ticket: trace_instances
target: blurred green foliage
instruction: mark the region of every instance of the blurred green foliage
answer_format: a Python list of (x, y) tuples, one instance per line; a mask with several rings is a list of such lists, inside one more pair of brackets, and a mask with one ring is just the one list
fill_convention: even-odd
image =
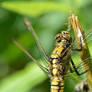
[[(46, 78), (48, 78), (38, 67), (38, 66), (31, 61), (18, 47), (13, 44), (12, 40), (15, 39), (19, 41), (26, 48), (28, 48), (29, 52), (39, 61), (40, 61), (40, 57), (38, 52), (37, 51), (36, 45), (32, 35), (30, 32), (28, 32), (23, 22), (23, 18), (26, 17), (30, 20), (42, 44), (46, 51), (50, 54), (52, 50), (55, 46), (54, 36), (62, 30), (65, 30), (67, 26), (67, 21), (72, 12), (76, 14), (78, 16), (81, 23), (82, 27), (85, 31), (86, 35), (92, 28), (92, 20), (91, 22), (92, 14), (92, 0), (44, 0), (9, 0), (5, 1), (5, 0), (0, 1), (0, 92), (50, 92), (50, 81)], [(74, 85), (82, 79), (77, 76), (72, 74), (71, 76), (66, 79), (65, 84), (65, 92), (74, 92)], [(92, 50), (92, 45), (90, 40), (89, 47), (91, 53)], [(75, 57), (79, 60), (78, 56)]]

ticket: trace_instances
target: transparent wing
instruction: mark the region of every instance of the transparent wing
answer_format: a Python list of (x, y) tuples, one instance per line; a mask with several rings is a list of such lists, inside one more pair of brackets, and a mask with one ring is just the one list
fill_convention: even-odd
[(48, 73), (48, 68), (47, 68), (43, 66), (34, 58), (32, 56), (26, 49), (24, 49), (22, 45), (15, 40), (13, 40), (14, 44), (16, 44), (25, 54), (37, 64), (41, 69), (42, 70), (46, 73)]
[[(91, 65), (91, 62), (92, 58), (89, 57), (86, 59), (82, 62), (82, 61), (77, 65), (75, 65), (75, 67), (79, 73), (80, 75), (81, 73), (81, 75), (86, 73), (86, 72), (90, 70), (88, 66), (90, 63)], [(75, 71), (72, 65), (71, 66), (72, 71), (71, 71), (67, 73), (71, 73), (75, 72)], [(91, 69), (92, 69), (92, 68), (91, 67)]]
[(87, 34), (83, 34), (85, 35), (85, 39), (87, 42), (88, 43), (92, 41), (92, 30), (90, 30)]
[(28, 29), (32, 34), (36, 42), (38, 48), (41, 56), (45, 59), (45, 60), (48, 65), (48, 55), (42, 46), (34, 30), (30, 22), (25, 18), (24, 17), (24, 22)]
[[(85, 39), (88, 45), (92, 40), (92, 30), (89, 30), (91, 31), (87, 31), (89, 32), (85, 34), (85, 32), (83, 35), (84, 36), (85, 35), (85, 37), (84, 41)], [(76, 40), (74, 40), (75, 41), (71, 44), (75, 46), (76, 46), (75, 43), (76, 45)]]
[[(92, 60), (92, 58), (91, 57), (86, 58), (85, 60), (82, 61), (78, 61), (79, 63), (77, 63), (77, 65), (76, 64), (74, 64), (74, 66), (72, 64), (70, 64), (71, 65), (71, 69), (73, 70), (67, 73), (73, 73), (73, 72), (76, 72), (76, 70), (78, 71), (79, 74), (81, 74), (81, 75), (85, 73), (89, 70), (88, 64), (91, 64), (91, 60)], [(70, 50), (70, 54), (75, 54), (74, 51)], [(79, 55), (78, 55), (78, 52), (76, 50), (77, 58)], [(69, 47), (66, 50), (68, 50), (69, 49)], [(72, 62), (75, 63), (75, 61)], [(74, 68), (75, 67), (75, 69)], [(77, 69), (75, 70), (75, 69)]]

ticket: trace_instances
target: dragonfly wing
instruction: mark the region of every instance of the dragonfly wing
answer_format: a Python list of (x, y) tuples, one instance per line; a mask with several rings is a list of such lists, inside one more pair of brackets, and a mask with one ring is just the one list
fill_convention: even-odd
[[(87, 67), (89, 63), (90, 65), (92, 58), (89, 57), (89, 58), (85, 59), (83, 62), (81, 62), (77, 66), (74, 64), (74, 66), (73, 65), (70, 67), (70, 71), (71, 73), (76, 72), (76, 70), (77, 70), (78, 73), (81, 74), (81, 75), (87, 72), (88, 70), (91, 70)], [(75, 63), (73, 62), (73, 63)], [(74, 69), (74, 68), (76, 68)], [(75, 70), (75, 69), (77, 69)]]
[(13, 41), (15, 45), (16, 44), (25, 54), (37, 64), (41, 69), (42, 70), (46, 73), (48, 73), (48, 69), (40, 64), (35, 58), (33, 58), (31, 54), (25, 49), (24, 49), (22, 45), (15, 40)]
[(47, 61), (46, 63), (48, 63), (48, 59), (48, 55), (42, 46), (38, 38), (38, 37), (35, 32), (30, 22), (25, 18), (24, 17), (24, 22), (28, 29), (32, 34), (35, 40), (40, 53), (40, 55), (44, 57), (45, 61)]
[(86, 34), (85, 35), (85, 41), (86, 39), (88, 44), (91, 40), (92, 42), (92, 30), (91, 30)]
[[(87, 33), (86, 34), (84, 32), (83, 37), (85, 35), (85, 39), (83, 39), (87, 41), (87, 43), (90, 43), (92, 40), (92, 30)], [(73, 46), (76, 42), (74, 39)]]

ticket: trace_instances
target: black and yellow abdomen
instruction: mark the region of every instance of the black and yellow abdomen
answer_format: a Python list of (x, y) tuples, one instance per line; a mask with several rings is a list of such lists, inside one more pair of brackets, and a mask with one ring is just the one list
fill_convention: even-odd
[[(49, 59), (49, 69), (51, 81), (51, 92), (64, 92), (64, 74), (65, 76), (67, 72), (69, 67), (69, 62), (70, 56), (69, 51), (72, 49), (70, 49), (70, 45), (65, 46), (67, 45), (66, 44), (62, 42), (58, 44), (57, 44), (55, 49), (53, 51)], [(67, 49), (68, 47), (69, 49)]]
[(51, 82), (51, 92), (64, 92), (64, 80), (62, 78), (62, 81), (57, 79), (53, 80)]

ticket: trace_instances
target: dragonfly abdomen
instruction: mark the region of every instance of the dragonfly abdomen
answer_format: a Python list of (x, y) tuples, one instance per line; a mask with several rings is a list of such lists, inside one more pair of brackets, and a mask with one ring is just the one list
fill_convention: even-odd
[(58, 80), (52, 80), (51, 85), (51, 92), (64, 92), (64, 80), (62, 78), (62, 81)]
[(60, 63), (59, 59), (57, 58), (52, 58), (52, 60), (50, 62), (50, 67), (49, 65), (51, 76), (51, 92), (63, 92), (64, 90), (64, 80), (62, 74), (63, 70), (62, 72), (63, 69), (61, 68), (63, 68), (61, 64)]
[[(49, 62), (50, 62), (49, 68), (50, 70), (51, 86), (51, 92), (64, 92), (64, 80), (63, 71), (64, 73), (63, 68), (64, 68), (62, 63), (61, 62), (60, 58), (59, 57), (55, 57), (58, 55), (54, 55), (54, 57), (51, 57)], [(53, 55), (52, 54), (52, 56), (53, 56)]]

